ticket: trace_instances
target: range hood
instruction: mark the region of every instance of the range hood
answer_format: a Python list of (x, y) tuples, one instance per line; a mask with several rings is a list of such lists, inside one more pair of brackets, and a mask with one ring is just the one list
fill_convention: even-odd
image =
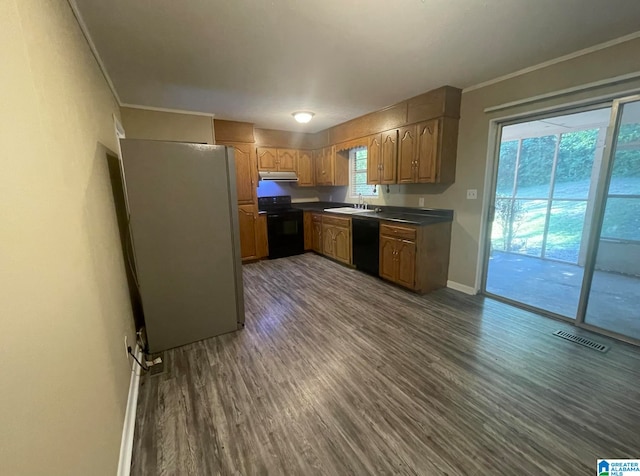
[(295, 172), (290, 172), (268, 171), (259, 171), (259, 180), (269, 181), (290, 182), (297, 182), (298, 178)]

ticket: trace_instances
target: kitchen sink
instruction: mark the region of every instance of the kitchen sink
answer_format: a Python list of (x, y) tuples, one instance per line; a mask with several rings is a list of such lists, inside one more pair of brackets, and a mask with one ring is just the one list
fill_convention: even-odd
[(369, 213), (375, 213), (375, 209), (364, 209), (349, 207), (341, 207), (339, 208), (327, 208), (323, 210), (326, 212), (338, 213), (345, 214)]

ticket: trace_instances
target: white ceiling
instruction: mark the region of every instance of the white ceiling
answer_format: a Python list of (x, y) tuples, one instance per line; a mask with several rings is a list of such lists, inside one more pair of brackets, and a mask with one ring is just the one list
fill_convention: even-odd
[[(253, 122), (260, 127), (314, 132), (446, 84), (463, 88), (639, 30), (640, 0), (199, 0), (75, 0), (92, 38), (123, 103), (215, 113), (218, 118)], [(308, 125), (296, 125), (291, 116), (293, 110), (310, 109), (317, 115)]]

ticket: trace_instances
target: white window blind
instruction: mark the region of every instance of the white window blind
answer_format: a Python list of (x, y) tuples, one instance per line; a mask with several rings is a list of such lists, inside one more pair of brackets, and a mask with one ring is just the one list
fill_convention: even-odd
[(350, 198), (357, 198), (360, 194), (364, 197), (378, 197), (377, 188), (374, 192), (374, 186), (367, 184), (367, 147), (358, 147), (349, 150), (350, 167)]

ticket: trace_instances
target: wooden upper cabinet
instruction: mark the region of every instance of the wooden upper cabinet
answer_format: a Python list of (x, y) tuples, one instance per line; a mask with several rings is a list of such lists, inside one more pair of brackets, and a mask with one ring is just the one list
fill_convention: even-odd
[(298, 182), (298, 186), (315, 186), (315, 170), (312, 152), (305, 150), (299, 150), (298, 153), (298, 163), (297, 168)]
[(440, 121), (436, 119), (419, 124), (415, 158), (416, 167), (415, 182), (422, 183), (433, 183), (437, 181), (436, 170), (438, 164), (439, 134), (439, 129)]
[(326, 186), (349, 185), (349, 163), (348, 154), (345, 152), (336, 153), (336, 146), (329, 146), (314, 152), (315, 172), (315, 185)]
[(252, 144), (234, 144), (236, 171), (237, 197), (239, 204), (249, 204), (256, 203), (257, 185), (257, 165), (255, 159), (255, 152)]
[(381, 146), (381, 134), (376, 134), (368, 137), (367, 162), (367, 183), (373, 185), (380, 184), (381, 176), (380, 166)]
[(295, 172), (297, 164), (298, 151), (294, 149), (277, 149), (277, 170), (284, 172)]
[(382, 133), (381, 140), (381, 155), (380, 159), (381, 169), (381, 184), (393, 184), (397, 183), (397, 152), (398, 130), (393, 130)]
[(227, 142), (219, 145), (225, 145), (234, 149), (235, 161), (237, 200), (239, 204), (252, 204), (257, 202), (256, 191), (257, 193), (257, 166), (255, 156), (255, 149), (253, 144), (245, 143), (234, 143)]
[[(399, 130), (398, 163), (398, 183), (452, 183), (455, 175), (455, 159), (457, 135), (457, 121), (447, 118), (439, 118), (418, 124), (404, 127)], [(453, 133), (454, 137), (443, 137), (442, 130), (442, 125), (445, 121), (451, 125), (449, 136)], [(454, 125), (449, 121), (455, 121)], [(445, 140), (448, 145), (444, 146)]]
[(398, 162), (398, 183), (414, 183), (416, 180), (416, 168), (417, 126), (411, 125), (399, 129)]
[(317, 185), (323, 185), (323, 181), (326, 179), (323, 173), (323, 157), (324, 149), (313, 150), (313, 158), (315, 174), (315, 181)]
[(326, 147), (323, 151), (322, 161), (323, 177), (323, 184), (328, 185), (334, 185), (334, 176), (335, 154), (335, 147)]
[(257, 259), (258, 257), (257, 235), (256, 234), (257, 218), (255, 205), (251, 204), (252, 205), (239, 205), (238, 209), (241, 252), (241, 257), (243, 261)]
[(257, 147), (257, 153), (258, 169), (267, 171), (268, 170), (273, 171), (277, 171), (277, 149), (273, 148), (269, 148)]

